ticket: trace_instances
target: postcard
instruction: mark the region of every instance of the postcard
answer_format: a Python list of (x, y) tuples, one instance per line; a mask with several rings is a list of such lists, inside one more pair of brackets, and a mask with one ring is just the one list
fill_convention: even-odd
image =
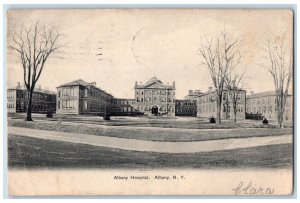
[(288, 195), (293, 194), (294, 142), (294, 102), (293, 76), (294, 70), (293, 11), (286, 9), (8, 9), (7, 14), (6, 62), (7, 82), (7, 120), (8, 188), (10, 196), (93, 195)]

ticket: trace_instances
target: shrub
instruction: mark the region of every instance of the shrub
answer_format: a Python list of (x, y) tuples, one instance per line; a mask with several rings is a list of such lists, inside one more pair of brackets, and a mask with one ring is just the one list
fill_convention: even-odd
[(50, 111), (48, 111), (46, 115), (46, 118), (53, 118), (53, 113)]
[(110, 120), (110, 116), (107, 114), (106, 113), (103, 117), (104, 120)]
[(268, 124), (268, 121), (265, 117), (262, 122), (265, 126), (266, 125)]
[(210, 117), (209, 120), (210, 123), (216, 123), (216, 119), (214, 117)]

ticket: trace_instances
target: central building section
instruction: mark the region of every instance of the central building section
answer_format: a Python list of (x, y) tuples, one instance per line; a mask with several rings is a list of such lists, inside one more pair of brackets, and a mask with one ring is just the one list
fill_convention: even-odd
[(144, 84), (140, 83), (139, 85), (137, 81), (136, 81), (134, 86), (135, 92), (135, 107), (139, 112), (143, 112), (146, 115), (175, 115), (175, 84), (174, 80), (172, 85), (164, 84), (162, 81), (155, 77), (153, 77), (148, 81)]

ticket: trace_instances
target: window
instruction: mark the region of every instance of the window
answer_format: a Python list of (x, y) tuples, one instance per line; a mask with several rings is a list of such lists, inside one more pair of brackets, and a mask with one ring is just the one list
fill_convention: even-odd
[(87, 110), (88, 109), (88, 105), (87, 101), (84, 101), (84, 109)]
[(225, 103), (223, 106), (223, 112), (226, 112), (226, 107), (227, 107)]
[(78, 96), (77, 93), (77, 89), (74, 89), (74, 96), (77, 97)]

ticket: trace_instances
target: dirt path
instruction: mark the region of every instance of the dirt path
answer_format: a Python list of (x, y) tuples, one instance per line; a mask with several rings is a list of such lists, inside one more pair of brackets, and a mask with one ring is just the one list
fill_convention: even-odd
[(292, 135), (269, 136), (267, 137), (238, 138), (234, 138), (218, 140), (201, 141), (187, 142), (160, 142), (130, 139), (102, 136), (82, 134), (61, 132), (49, 131), (26, 128), (13, 127), (9, 126), (8, 129), (8, 133), (16, 135), (31, 137), (42, 139), (64, 141), (75, 143), (85, 144), (97, 146), (122, 149), (126, 150), (141, 151), (145, 151), (165, 153), (185, 153), (208, 152), (224, 150), (228, 150), (261, 146), (269, 145), (282, 144), (292, 143)]

